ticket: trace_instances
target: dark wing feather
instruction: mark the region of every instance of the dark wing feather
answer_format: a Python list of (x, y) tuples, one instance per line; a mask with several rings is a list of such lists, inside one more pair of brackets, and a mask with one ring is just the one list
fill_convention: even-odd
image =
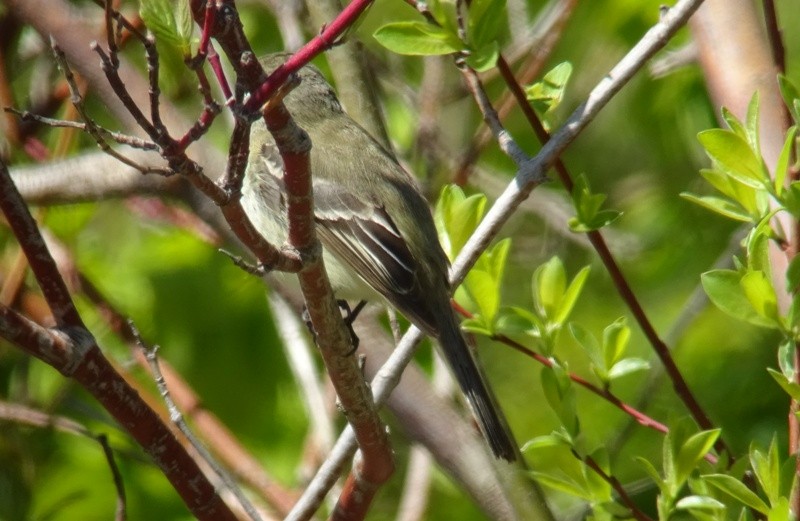
[(323, 245), (343, 261), (352, 266), (361, 277), (377, 291), (385, 296), (392, 294), (406, 294), (414, 288), (416, 267), (414, 259), (398, 229), (382, 207), (378, 207), (340, 190), (335, 186), (323, 181), (315, 183), (315, 216), (319, 226), (317, 230)]

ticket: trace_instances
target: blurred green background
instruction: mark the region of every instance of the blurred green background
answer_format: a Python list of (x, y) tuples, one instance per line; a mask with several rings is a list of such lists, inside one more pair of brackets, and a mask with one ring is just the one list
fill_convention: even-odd
[[(267, 308), (263, 286), (194, 234), (143, 214), (133, 205), (114, 200), (47, 209), (43, 222), (74, 252), (76, 264), (141, 331), (192, 385), (203, 401), (285, 485), (300, 487), (296, 473), (308, 424)], [(586, 173), (595, 191), (609, 194), (607, 206), (625, 212), (610, 230), (612, 249), (661, 336), (667, 335), (704, 273), (728, 247), (734, 225), (678, 197), (680, 191), (708, 192), (697, 171), (708, 164), (696, 139), (697, 132), (717, 125), (699, 67), (691, 65), (656, 80), (643, 71), (623, 90), (562, 157), (573, 174)], [(735, 321), (706, 304), (673, 342), (677, 361), (693, 391), (736, 451), (743, 454), (752, 440), (765, 446), (775, 433), (785, 443), (788, 400), (764, 370), (775, 365), (775, 338), (763, 331)], [(97, 443), (61, 433), (0, 422), (0, 520), (97, 520), (111, 518), (115, 499), (107, 465)], [(130, 519), (189, 519), (189, 514), (165, 479), (87, 394), (49, 368), (0, 343), (0, 397), (76, 419), (96, 433), (108, 433), (125, 480)], [(514, 239), (503, 303), (530, 307), (530, 279), (534, 268), (555, 254), (564, 260), (572, 277), (584, 264), (592, 267), (589, 283), (571, 319), (598, 335), (615, 318), (629, 315), (594, 252), (570, 239), (565, 223), (546, 222), (537, 214), (522, 212), (503, 231)], [(563, 119), (658, 18), (659, 1), (580, 2), (546, 68), (570, 60), (575, 70), (556, 120)], [(541, 395), (540, 366), (503, 346), (482, 341), (480, 349), (493, 385), (520, 441), (549, 433), (558, 423)], [(369, 37), (378, 26), (397, 17), (416, 19), (417, 15), (404, 3), (378, 0), (356, 32), (376, 60), (391, 64), (392, 74), (417, 89), (422, 69), (420, 59), (389, 56)], [(580, 415), (591, 444), (610, 444), (628, 419), (597, 397), (578, 391)], [(35, 34), (24, 27), (6, 44), (6, 71), (12, 71), (11, 84), (22, 107), (41, 64), (52, 60), (47, 52), (27, 60), (21, 50)], [(611, 462), (622, 483), (637, 483), (646, 475), (631, 457), (636, 454), (660, 462), (661, 436), (638, 426)], [(428, 519), (447, 520), (483, 519), (478, 509), (444, 474), (435, 474)], [(394, 89), (386, 88), (386, 116), (399, 154), (413, 165), (421, 164), (412, 151), (418, 114)], [(481, 120), (473, 104), (460, 94), (442, 108), (441, 132), (454, 151), (462, 150)], [(258, 2), (241, 2), (240, 9), (247, 32), (258, 53), (282, 48), (271, 14)], [(667, 424), (687, 415), (668, 383), (661, 381), (647, 395), (646, 412)], [(162, 88), (166, 95), (194, 111), (192, 79), (174, 58), (166, 58)], [(103, 347), (119, 364), (130, 364), (130, 354), (89, 303), (80, 300), (83, 316)], [(402, 462), (397, 476), (382, 490), (369, 519), (393, 518), (404, 470)], [(480, 157), (479, 166), (508, 182), (513, 174), (512, 165), (492, 143)], [(528, 460), (535, 470), (551, 470), (574, 464), (567, 451), (536, 451)], [(649, 374), (637, 373), (614, 384), (617, 395), (634, 405), (640, 400)], [(517, 110), (507, 121), (508, 129), (531, 155), (539, 148)], [(565, 334), (559, 353), (578, 374), (588, 374), (588, 362)], [(795, 32), (785, 31), (789, 76), (797, 81), (799, 40)], [(224, 152), (230, 128), (223, 116), (217, 120), (207, 141)], [(651, 349), (631, 319), (631, 354), (651, 359)], [(783, 28), (800, 24), (800, 12), (787, 0), (777, 3)], [(581, 511), (575, 499), (548, 492), (556, 511), (566, 516)], [(3, 265), (9, 265), (16, 249), (6, 230), (1, 237)], [(452, 173), (442, 167), (428, 183), (434, 195)], [(90, 111), (107, 125), (102, 105), (89, 96)], [(393, 438), (401, 463), (409, 445), (397, 433)], [(555, 181), (538, 189), (563, 198), (563, 188)], [(124, 54), (142, 67), (141, 49), (131, 45)], [(667, 48), (675, 50), (690, 39), (684, 28)], [(89, 138), (80, 137), (71, 154), (94, 148)], [(54, 142), (58, 131), (42, 129), (39, 136), (46, 145)], [(528, 1), (527, 8), (533, 18), (546, 2)], [(504, 91), (496, 78), (487, 85), (493, 97)], [(448, 81), (457, 84), (459, 72), (448, 66)], [(645, 497), (655, 491), (644, 482), (637, 489)], [(76, 2), (78, 8), (92, 10), (90, 2)], [(150, 376), (133, 369), (143, 383)], [(12, 160), (26, 160), (18, 150)]]

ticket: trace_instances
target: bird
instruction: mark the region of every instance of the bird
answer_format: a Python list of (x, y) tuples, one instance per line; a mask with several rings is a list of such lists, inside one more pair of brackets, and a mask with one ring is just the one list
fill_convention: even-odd
[[(299, 84), (282, 99), (296, 123), (309, 135), (312, 144), (310, 155), (316, 232), (323, 249), (323, 258), (334, 293), (338, 299), (385, 301), (428, 335), (438, 340), (440, 351), (464, 394), (495, 457), (510, 461), (516, 461), (519, 449), (467, 342), (450, 303), (451, 289), (448, 277), (449, 261), (440, 244), (430, 209), (415, 180), (382, 145), (344, 111), (332, 87), (317, 68), (309, 64), (298, 70)], [(282, 160), (274, 140), (262, 118), (252, 125), (249, 155), (242, 188), (242, 205), (254, 226), (265, 238), (281, 245), (286, 239), (288, 230)], [(271, 72), (287, 60), (289, 53), (274, 53), (259, 59), (265, 70)]]

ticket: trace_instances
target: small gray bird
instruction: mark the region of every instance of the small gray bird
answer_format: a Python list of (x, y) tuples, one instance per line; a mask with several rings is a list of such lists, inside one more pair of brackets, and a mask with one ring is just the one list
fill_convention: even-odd
[[(333, 289), (338, 298), (371, 301), (380, 296), (427, 334), (438, 339), (443, 354), (473, 410), (495, 456), (513, 462), (519, 451), (463, 337), (450, 304), (450, 286), (448, 280), (448, 260), (441, 247), (428, 204), (419, 191), (414, 180), (383, 147), (343, 111), (333, 90), (318, 69), (309, 65), (299, 70), (300, 84), (285, 97), (284, 103), (298, 125), (308, 133), (312, 141), (311, 160), (316, 229), (323, 248), (324, 260)], [(252, 126), (250, 154), (243, 189), (242, 203), (254, 226), (273, 244), (282, 244), (287, 238), (287, 219), (283, 180), (283, 164), (272, 136), (261, 119)], [(290, 54), (278, 53), (262, 58), (262, 65), (270, 72), (286, 61)]]

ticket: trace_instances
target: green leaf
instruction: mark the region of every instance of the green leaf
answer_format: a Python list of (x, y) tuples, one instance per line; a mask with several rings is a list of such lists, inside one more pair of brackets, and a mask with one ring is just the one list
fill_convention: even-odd
[(588, 277), (590, 270), (589, 266), (584, 266), (575, 276), (570, 283), (559, 303), (552, 319), (554, 323), (562, 324), (567, 320), (581, 292)]
[(579, 422), (577, 414), (575, 390), (565, 369), (552, 359), (552, 367), (544, 367), (541, 373), (541, 382), (546, 399), (551, 407), (556, 413), (561, 422), (563, 427), (572, 440), (576, 439), (580, 432)]
[(796, 343), (790, 338), (785, 338), (780, 343), (778, 349), (778, 361), (782, 374), (790, 381), (795, 381), (796, 371), (795, 363), (796, 349), (797, 351)]
[(768, 208), (768, 194), (760, 187), (755, 188), (742, 183), (718, 169), (702, 169), (700, 173), (713, 187), (740, 205), (751, 216), (751, 220), (756, 221)]
[(588, 501), (592, 499), (591, 494), (579, 484), (571, 479), (564, 477), (560, 477), (536, 471), (532, 471), (531, 473), (537, 482), (554, 490), (562, 492)]
[(572, 66), (570, 62), (562, 62), (546, 73), (542, 80), (525, 88), (526, 96), (536, 111), (541, 114), (546, 114), (553, 111), (562, 101), (567, 84), (572, 72)]
[(626, 358), (618, 362), (611, 367), (608, 372), (609, 379), (613, 380), (628, 374), (639, 371), (648, 370), (650, 367), (650, 363), (644, 359), (638, 358)]
[(781, 321), (778, 310), (777, 303), (777, 297), (773, 288), (765, 273), (761, 271), (749, 271), (742, 276), (740, 283), (744, 291), (746, 297), (759, 316), (771, 323), (772, 327), (779, 327)]
[(141, 0), (139, 12), (142, 19), (149, 30), (153, 32), (157, 39), (164, 42), (179, 46), (183, 45), (183, 40), (179, 31), (175, 17), (175, 12), (171, 0)]
[(385, 25), (376, 30), (373, 36), (382, 45), (394, 53), (405, 55), (444, 55), (461, 51), (465, 47), (456, 34), (444, 28), (425, 22), (411, 21), (413, 22), (396, 22)]
[(731, 219), (743, 222), (752, 222), (752, 216), (742, 209), (744, 208), (729, 200), (713, 196), (698, 196), (684, 191), (680, 196), (685, 199)]
[(781, 494), (781, 467), (778, 454), (777, 441), (776, 435), (774, 434), (766, 454), (761, 452), (753, 445), (751, 445), (750, 454), (750, 460), (752, 468), (764, 492), (767, 496), (769, 503), (774, 506)]
[(744, 126), (740, 121), (728, 108), (723, 106), (721, 110), (722, 118), (733, 132), (743, 138), (747, 140), (747, 132)]
[(480, 222), (484, 214), (487, 200), (484, 194), (474, 194), (470, 196), (466, 196), (462, 189), (456, 185), (447, 185), (443, 187), (437, 202), (434, 217), (439, 235), (440, 243), (450, 259), (454, 259), (461, 250)]
[(533, 298), (536, 306), (541, 315), (551, 322), (557, 314), (566, 291), (566, 273), (562, 262), (559, 258), (554, 256), (547, 262), (538, 267), (534, 273), (533, 278)]
[(569, 220), (568, 223), (572, 231), (577, 232), (586, 232), (596, 230), (612, 222), (622, 214), (612, 210), (599, 210), (606, 198), (605, 194), (594, 194), (592, 193), (585, 174), (580, 174), (576, 180), (573, 188), (572, 195), (573, 203), (575, 207), (577, 215)]
[(683, 484), (697, 465), (711, 449), (718, 438), (720, 433), (720, 429), (714, 429), (697, 433), (684, 442), (678, 451), (677, 458), (675, 464), (675, 470), (676, 482)]
[(800, 384), (789, 380), (784, 374), (771, 368), (767, 368), (768, 372), (781, 387), (792, 399), (797, 401), (800, 400)]
[(649, 461), (644, 458), (639, 456), (635, 456), (634, 458), (643, 468), (650, 477), (656, 484), (661, 491), (664, 492), (666, 484), (660, 474), (654, 466)]
[(707, 496), (691, 495), (680, 499), (675, 505), (676, 510), (692, 510), (707, 511), (711, 512), (716, 511), (724, 511), (726, 507), (723, 503), (711, 497)]
[(797, 126), (792, 126), (787, 132), (786, 138), (777, 162), (775, 167), (774, 186), (776, 195), (780, 196), (783, 192), (786, 176), (788, 172), (794, 148), (797, 130)]
[(784, 102), (786, 106), (792, 113), (793, 118), (796, 122), (800, 122), (799, 113), (795, 105), (796, 100), (800, 99), (800, 92), (794, 84), (783, 74), (778, 74), (778, 80), (779, 88)]
[(572, 335), (586, 353), (592, 362), (592, 369), (601, 381), (605, 383), (609, 380), (604, 362), (603, 353), (600, 344), (592, 333), (580, 325), (572, 322), (568, 327)]
[(479, 72), (484, 72), (496, 66), (499, 55), (499, 44), (495, 41), (486, 44), (473, 50), (471, 50), (466, 60), (467, 65)]
[(569, 444), (562, 436), (551, 434), (536, 437), (526, 442), (520, 450), (524, 453), (533, 450), (556, 447), (565, 447), (569, 448)]
[(701, 282), (705, 291), (711, 300), (720, 310), (733, 317), (761, 327), (774, 327), (774, 322), (765, 319), (755, 312), (740, 283), (741, 276), (738, 272), (730, 270), (712, 270), (701, 275)]
[(746, 140), (733, 132), (720, 129), (711, 129), (699, 133), (698, 138), (710, 157), (714, 160), (730, 175), (739, 181), (750, 186), (761, 188), (769, 179), (760, 160), (753, 152)]
[(769, 509), (763, 500), (737, 479), (731, 476), (723, 474), (712, 474), (703, 476), (703, 480), (707, 483), (718, 489), (747, 506), (754, 509), (763, 514), (767, 514)]
[(523, 334), (538, 338), (541, 337), (544, 326), (539, 318), (533, 313), (526, 309), (514, 306), (503, 308), (505, 310), (499, 316), (495, 326), (498, 332), (510, 335)]
[(759, 92), (756, 90), (753, 94), (749, 103), (746, 116), (746, 128), (748, 139), (752, 150), (760, 151), (759, 138)]
[(470, 43), (476, 48), (481, 48), (489, 44), (497, 44), (497, 39), (500, 31), (507, 18), (504, 13), (506, 4), (506, 0), (474, 0), (469, 4), (468, 19), (468, 32), (467, 37)]
[(604, 329), (603, 338), (604, 368), (609, 369), (621, 359), (629, 341), (631, 332), (629, 327), (627, 326), (625, 317), (620, 317)]
[(504, 272), (511, 243), (510, 239), (506, 238), (484, 251), (473, 268), (467, 275), (463, 285), (473, 302), (477, 305), (486, 325), (493, 324), (501, 304), (501, 291)]

